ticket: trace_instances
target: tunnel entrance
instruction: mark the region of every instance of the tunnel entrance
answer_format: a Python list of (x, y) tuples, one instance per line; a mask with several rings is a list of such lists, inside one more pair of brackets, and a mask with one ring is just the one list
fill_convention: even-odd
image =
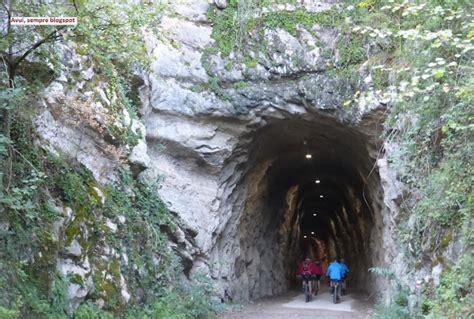
[(247, 136), (238, 153), (240, 157), (246, 148), (248, 154), (246, 163), (232, 164), (232, 168), (241, 175), (229, 198), (232, 217), (219, 241), (220, 257), (231, 262), (228, 273), (223, 277), (228, 283), (227, 293), (238, 299), (254, 299), (283, 293), (295, 285), (297, 263), (305, 256), (321, 260), (325, 270), (331, 258), (337, 256), (346, 260), (350, 268), (349, 285), (358, 290), (368, 290), (373, 288), (367, 274), (378, 251), (380, 236), (376, 226), (381, 221), (377, 215), (380, 210), (381, 194), (380, 180), (374, 164), (376, 151), (378, 147), (377, 132), (368, 135), (358, 128), (343, 124), (333, 118), (319, 115), (311, 120), (295, 119), (277, 120)]

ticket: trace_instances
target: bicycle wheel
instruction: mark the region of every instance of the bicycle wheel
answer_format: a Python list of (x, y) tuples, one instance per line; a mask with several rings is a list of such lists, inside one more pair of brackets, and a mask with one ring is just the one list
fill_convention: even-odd
[(339, 284), (336, 282), (334, 285), (333, 299), (333, 303), (336, 304), (338, 300), (338, 294)]
[(309, 302), (310, 300), (310, 296), (311, 298), (310, 294), (309, 283), (306, 279), (305, 282), (305, 302)]

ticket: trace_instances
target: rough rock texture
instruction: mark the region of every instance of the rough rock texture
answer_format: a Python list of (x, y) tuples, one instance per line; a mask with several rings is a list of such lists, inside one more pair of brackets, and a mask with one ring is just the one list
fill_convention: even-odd
[[(130, 169), (136, 176), (148, 167), (151, 161), (145, 138), (147, 134), (145, 125), (138, 119), (132, 118), (125, 109), (122, 113), (110, 108), (117, 98), (106, 81), (93, 71), (93, 63), (90, 58), (74, 53), (74, 43), (60, 46), (59, 51), (62, 55), (58, 78), (54, 79), (38, 98), (39, 110), (35, 122), (39, 145), (48, 151), (83, 167), (90, 171), (95, 180), (89, 187), (90, 196), (97, 201), (98, 206), (105, 206), (107, 195), (104, 185), (119, 182), (119, 169)], [(133, 298), (138, 301), (141, 294), (131, 290), (127, 283), (130, 279), (122, 272), (129, 259), (125, 248), (121, 249), (110, 247), (103, 238), (96, 239), (98, 233), (110, 235), (122, 232), (125, 224), (130, 222), (125, 215), (115, 215), (109, 218), (94, 210), (89, 216), (84, 211), (84, 207), (68, 208), (56, 194), (48, 194), (50, 207), (55, 210), (60, 217), (54, 222), (51, 233), (51, 244), (55, 248), (44, 247), (49, 256), (42, 256), (54, 265), (61, 278), (68, 278), (67, 297), (69, 302), (67, 310), (71, 315), (78, 306), (87, 299), (101, 307), (107, 304), (113, 298), (116, 304), (126, 304)], [(164, 230), (170, 240), (169, 246), (177, 251), (182, 260), (185, 272), (189, 272), (201, 252), (194, 243), (194, 232), (178, 227)], [(128, 143), (121, 134), (114, 135), (115, 132), (133, 132), (137, 139), (136, 143)], [(116, 296), (110, 296), (116, 290)]]
[[(281, 29), (265, 29), (266, 48), (251, 46), (246, 53), (257, 61), (254, 66), (243, 62), (235, 53), (228, 56), (205, 51), (215, 44), (211, 36), (212, 27), (205, 16), (210, 5), (206, 0), (187, 0), (172, 3), (160, 23), (162, 32), (158, 38), (148, 33), (146, 40), (152, 63), (150, 72), (144, 75), (140, 95), (142, 101), (140, 122), (123, 116), (113, 122), (121, 127), (129, 125), (143, 136), (133, 148), (119, 147), (106, 132), (104, 125), (111, 122), (106, 110), (112, 99), (104, 93), (104, 83), (94, 80), (92, 66), (66, 49), (64, 51), (70, 63), (58, 79), (51, 83), (44, 95), (44, 108), (36, 122), (40, 136), (53, 151), (59, 150), (87, 167), (100, 183), (117, 180), (117, 168), (125, 161), (141, 179), (163, 177), (160, 195), (174, 213), (187, 224), (188, 229), (178, 229), (171, 237), (171, 245), (181, 257), (187, 273), (204, 268), (216, 282), (223, 297), (238, 300), (246, 300), (279, 294), (289, 289), (294, 280), (296, 263), (305, 254), (327, 263), (336, 254), (347, 259), (351, 270), (351, 283), (360, 288), (383, 295), (384, 280), (368, 278), (367, 269), (371, 266), (396, 263), (398, 274), (402, 272), (399, 253), (395, 249), (393, 230), (401, 189), (388, 169), (379, 137), (386, 108), (374, 95), (372, 101), (362, 98), (351, 108), (343, 107), (345, 100), (352, 98), (359, 84), (329, 72), (325, 50), (337, 54), (335, 43), (338, 30), (314, 24), (311, 28), (299, 27), (295, 35)], [(86, 297), (92, 286), (88, 279), (98, 266), (91, 264), (79, 240), (74, 238), (58, 262), (57, 270), (64, 274), (76, 274), (84, 279), (84, 285), (70, 285), (69, 294), (74, 306)], [(314, 13), (330, 9), (333, 1), (299, 1), (297, 5), (276, 5), (269, 9), (275, 12), (303, 8)], [(130, 297), (125, 278), (119, 276), (122, 300), (128, 301)], [(114, 233), (123, 219), (104, 220), (104, 224)], [(126, 258), (103, 246), (104, 258)], [(87, 114), (87, 121), (77, 125), (77, 115), (85, 110), (94, 110)], [(223, 10), (229, 3), (215, 0), (215, 5)], [(79, 71), (79, 78), (71, 78), (72, 71)], [(307, 153), (312, 153), (312, 160), (304, 158)], [(217, 81), (219, 90), (211, 88)], [(72, 82), (74, 89), (65, 86)], [(63, 218), (70, 219), (73, 212)]]
[[(192, 16), (179, 5), (171, 5), (176, 16), (162, 20), (163, 38), (147, 37), (147, 44), (154, 60), (141, 93), (144, 102), (141, 113), (145, 128), (150, 167), (141, 174), (142, 178), (164, 177), (160, 194), (172, 210), (197, 232), (197, 244), (205, 255), (192, 262), (195, 268), (205, 268), (220, 286), (222, 296), (245, 300), (278, 294), (288, 289), (294, 279), (296, 262), (306, 253), (327, 262), (329, 257), (338, 254), (346, 258), (352, 270), (352, 283), (360, 288), (382, 293), (384, 283), (368, 277), (367, 268), (392, 260), (398, 256), (392, 240), (393, 217), (399, 192), (380, 152), (382, 144), (379, 138), (386, 109), (375, 98), (370, 102), (362, 98), (354, 108), (344, 108), (343, 103), (357, 91), (357, 84), (327, 71), (327, 58), (321, 54), (324, 49), (335, 50), (336, 29), (315, 25), (309, 30), (300, 27), (296, 36), (280, 29), (265, 31), (266, 51), (255, 48), (248, 53), (259, 61), (254, 67), (239, 62), (235, 55), (205, 54), (205, 48), (213, 45), (211, 26)], [(332, 4), (315, 1), (305, 1), (299, 5), (310, 11), (319, 11), (330, 8)], [(219, 80), (221, 91), (215, 92), (205, 87), (211, 77)], [(207, 1), (192, 1), (194, 7), (205, 9)], [(294, 10), (296, 6), (275, 6), (272, 10)], [(314, 157), (309, 161), (303, 157), (310, 151)], [(319, 218), (313, 220), (313, 212), (317, 212)], [(245, 86), (233, 85), (244, 80)], [(321, 183), (315, 186), (315, 179), (320, 179)], [(220, 9), (224, 4), (215, 2)]]

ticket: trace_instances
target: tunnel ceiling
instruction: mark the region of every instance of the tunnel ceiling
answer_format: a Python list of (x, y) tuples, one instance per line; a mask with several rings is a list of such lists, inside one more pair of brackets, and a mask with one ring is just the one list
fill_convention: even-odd
[[(299, 201), (298, 208), (301, 212), (301, 217), (309, 221), (314, 220), (312, 214), (304, 214), (310, 211), (318, 210), (322, 219), (330, 218), (331, 212), (347, 202), (349, 195), (348, 188), (363, 190), (364, 184), (363, 178), (368, 175), (370, 168), (373, 163), (368, 157), (366, 139), (361, 133), (344, 126), (332, 120), (327, 119), (320, 122), (288, 121), (273, 124), (263, 129), (257, 137), (252, 151), (253, 157), (252, 162), (261, 162), (270, 160), (271, 164), (267, 171), (270, 181), (270, 186), (275, 193), (285, 192), (293, 185), (299, 185)], [(306, 158), (305, 154), (311, 154), (312, 158)]]

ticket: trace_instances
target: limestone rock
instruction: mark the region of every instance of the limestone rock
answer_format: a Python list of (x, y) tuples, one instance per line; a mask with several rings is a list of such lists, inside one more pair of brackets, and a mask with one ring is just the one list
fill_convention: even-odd
[(154, 57), (151, 67), (155, 74), (164, 78), (177, 78), (193, 82), (208, 82), (208, 76), (201, 63), (201, 53), (185, 47), (180, 48), (179, 50), (162, 43), (157, 43), (156, 46), (151, 49)]
[(227, 7), (228, 3), (228, 1), (226, 0), (214, 0), (215, 5), (220, 9), (225, 9)]
[(76, 239), (73, 239), (68, 247), (65, 248), (65, 252), (70, 255), (76, 257), (80, 257), (82, 254), (82, 247)]
[[(298, 253), (301, 215), (298, 211), (301, 201), (314, 196), (304, 192), (305, 185), (314, 185), (314, 174), (319, 174), (343, 190), (332, 201), (341, 203), (342, 208), (333, 209), (335, 216), (327, 231), (340, 234), (340, 239), (327, 240), (327, 251), (334, 255), (338, 250), (354, 258), (354, 283), (379, 295), (387, 281), (379, 278), (368, 280), (367, 267), (391, 263), (397, 276), (405, 271), (393, 234), (403, 190), (381, 149), (390, 154), (390, 144), (383, 145), (379, 139), (380, 127), (390, 99), (370, 90), (373, 80), (364, 74), (365, 83), (358, 83), (327, 72), (327, 52), (334, 53), (338, 30), (317, 25), (310, 27), (298, 26), (294, 34), (281, 29), (264, 29), (266, 49), (250, 48), (245, 53), (252, 63), (244, 63), (235, 52), (227, 56), (206, 49), (213, 45), (212, 27), (206, 17), (210, 2), (206, 0), (184, 0), (169, 3), (168, 11), (159, 20), (160, 36), (145, 33), (146, 45), (151, 62), (150, 72), (142, 72), (140, 121), (123, 112), (119, 125), (142, 135), (137, 144), (119, 159), (127, 159), (132, 171), (142, 179), (162, 179), (159, 195), (183, 226), (167, 231), (171, 241), (169, 245), (181, 258), (187, 275), (203, 269), (214, 280), (223, 297), (244, 300), (255, 299), (285, 292), (289, 287)], [(118, 98), (106, 94), (104, 83), (88, 89), (87, 82), (94, 79), (93, 67), (66, 47), (62, 52), (66, 67), (45, 91), (36, 125), (45, 149), (64, 154), (85, 166), (100, 184), (119, 180), (116, 171), (121, 162), (103, 150), (103, 136), (85, 126), (76, 125), (64, 117), (65, 95), (88, 99), (95, 123), (106, 124), (106, 109)], [(63, 275), (76, 275), (83, 284), (73, 283), (68, 288), (69, 299), (75, 307), (87, 297), (93, 286), (91, 280), (95, 265), (91, 265), (77, 239), (73, 239), (57, 262), (57, 271)], [(268, 5), (262, 12), (294, 11), (302, 7), (316, 13), (336, 5), (334, 1), (303, 0), (296, 3)], [(311, 174), (295, 167), (308, 167), (302, 155), (306, 152), (304, 139), (312, 140), (318, 171)], [(125, 264), (130, 263), (126, 251), (100, 243), (98, 248), (105, 261), (115, 257)], [(54, 239), (60, 241), (61, 228), (75, 216), (68, 208), (62, 210), (63, 217), (53, 226)], [(120, 297), (125, 303), (140, 293), (129, 290), (126, 279), (120, 274)], [(102, 219), (113, 234), (128, 221), (121, 214), (116, 220)], [(438, 267), (425, 267), (421, 273), (437, 283), (442, 270)], [(352, 109), (342, 105), (361, 87), (369, 92), (355, 100)], [(450, 258), (459, 253), (459, 247), (454, 243), (448, 246), (443, 257)], [(68, 89), (72, 71), (80, 74), (72, 91)], [(213, 0), (219, 10), (228, 7), (227, 0)], [(106, 200), (98, 186), (96, 191), (103, 205)], [(87, 226), (80, 224), (87, 240)], [(360, 259), (354, 254), (369, 251)], [(95, 302), (101, 307), (105, 300), (99, 299)], [(158, 256), (153, 256), (153, 263), (159, 264)], [(119, 279), (108, 274), (107, 280)]]
[(179, 15), (185, 18), (190, 21), (202, 23), (203, 22), (207, 22), (207, 14), (209, 7), (208, 1), (204, 0), (198, 0), (200, 1), (192, 0), (183, 0), (178, 2), (174, 2), (172, 9)]
[(173, 35), (173, 40), (196, 49), (201, 49), (209, 45), (214, 41), (211, 37), (212, 28), (208, 26), (198, 25), (187, 21), (174, 18), (170, 18), (164, 17), (161, 22), (164, 31), (169, 33)]
[(49, 142), (44, 147), (54, 152), (54, 148), (59, 149), (68, 156), (75, 158), (89, 169), (97, 180), (100, 182), (112, 181), (117, 179), (115, 171), (117, 164), (114, 160), (105, 155), (97, 146), (96, 140), (90, 134), (86, 134), (82, 128), (66, 126), (59, 121), (55, 120), (51, 112), (45, 111), (36, 118), (37, 131), (41, 138)]
[(150, 159), (147, 152), (147, 145), (145, 141), (141, 140), (139, 140), (137, 145), (133, 147), (133, 148), (129, 156), (129, 159), (130, 163), (134, 164), (140, 167), (140, 171), (141, 170), (148, 168), (150, 163)]
[(106, 226), (110, 229), (112, 233), (115, 233), (117, 230), (117, 224), (113, 222), (108, 218), (106, 218)]
[(106, 196), (105, 195), (100, 188), (96, 187), (93, 187), (94, 190), (98, 197), (99, 197), (100, 201), (101, 204), (104, 205), (106, 200)]
[(75, 262), (71, 259), (59, 259), (56, 266), (57, 271), (64, 277), (71, 275), (79, 277), (82, 284), (74, 282), (69, 284), (68, 289), (69, 312), (71, 312), (78, 307), (81, 302), (83, 302), (88, 293), (92, 288), (93, 284), (92, 281), (92, 277), (90, 276), (91, 270), (91, 266), (87, 257), (83, 261), (79, 262)]

